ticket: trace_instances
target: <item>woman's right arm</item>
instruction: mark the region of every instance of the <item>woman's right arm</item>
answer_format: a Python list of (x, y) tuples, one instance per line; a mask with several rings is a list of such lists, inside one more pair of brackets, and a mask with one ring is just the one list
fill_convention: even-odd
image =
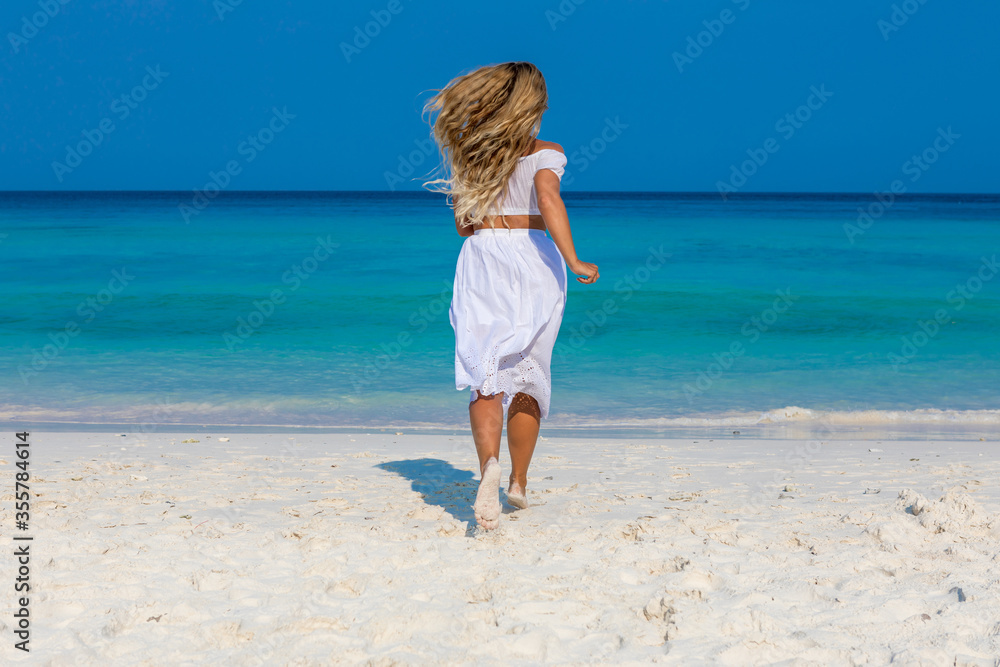
[(549, 233), (564, 259), (570, 272), (578, 276), (577, 280), (584, 284), (591, 284), (600, 278), (597, 265), (581, 261), (577, 257), (573, 241), (566, 209), (559, 192), (560, 179), (551, 169), (541, 169), (534, 176), (538, 207)]

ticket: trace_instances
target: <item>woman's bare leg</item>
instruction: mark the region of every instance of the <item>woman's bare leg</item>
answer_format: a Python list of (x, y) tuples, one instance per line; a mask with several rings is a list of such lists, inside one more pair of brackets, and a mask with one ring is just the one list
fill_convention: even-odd
[(502, 393), (489, 396), (485, 396), (477, 392), (477, 399), (469, 405), (470, 420), (471, 428), (480, 464), (481, 479), (474, 507), (475, 517), (478, 524), (487, 530), (498, 527), (501, 509), (498, 496), (500, 477), (498, 458), (503, 425)]
[(540, 428), (541, 411), (535, 398), (523, 393), (518, 393), (514, 397), (508, 410), (507, 437), (512, 469), (509, 479), (508, 499), (512, 505), (523, 509), (527, 507), (526, 497), (527, 472), (535, 448)]
[(500, 447), (503, 425), (502, 393), (486, 396), (477, 393), (477, 399), (469, 404), (469, 409), (471, 429), (478, 455), (481, 473), (490, 457), (499, 459)]

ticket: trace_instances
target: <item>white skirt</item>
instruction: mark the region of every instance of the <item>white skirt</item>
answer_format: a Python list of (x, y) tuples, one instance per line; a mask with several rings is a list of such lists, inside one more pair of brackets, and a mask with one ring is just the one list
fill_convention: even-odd
[(471, 387), (470, 403), (476, 399), (476, 391), (486, 396), (503, 392), (503, 411), (507, 411), (515, 394), (524, 393), (536, 398), (543, 418), (548, 416), (551, 391), (550, 361), (563, 314), (567, 295), (567, 270), (562, 257), (552, 239), (541, 229), (479, 229), (464, 242), (458, 260), (449, 317), (456, 336), (456, 390)]

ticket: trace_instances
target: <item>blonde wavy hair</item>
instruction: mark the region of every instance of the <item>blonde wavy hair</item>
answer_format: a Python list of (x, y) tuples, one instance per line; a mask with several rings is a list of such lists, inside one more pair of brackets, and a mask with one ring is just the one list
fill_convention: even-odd
[(536, 66), (527, 62), (511, 62), (482, 67), (452, 80), (425, 104), (423, 113), (430, 116), (431, 134), (441, 153), (440, 177), (423, 184), (427, 189), (448, 194), (450, 204), (463, 227), (484, 223), (486, 218), (497, 215), (500, 201), (506, 194), (507, 183), (521, 157), (532, 147), (540, 129), (541, 117), (547, 109), (547, 91), (544, 78)]

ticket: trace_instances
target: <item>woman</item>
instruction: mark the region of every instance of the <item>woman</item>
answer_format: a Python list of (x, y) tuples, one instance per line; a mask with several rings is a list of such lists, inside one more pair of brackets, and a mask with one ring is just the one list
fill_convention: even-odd
[(551, 381), (549, 367), (566, 300), (567, 265), (581, 283), (591, 284), (599, 278), (598, 266), (578, 260), (559, 187), (566, 160), (560, 145), (536, 139), (548, 103), (544, 78), (535, 66), (525, 61), (483, 67), (453, 80), (426, 104), (425, 112), (436, 115), (431, 132), (441, 151), (445, 177), (425, 184), (448, 194), (459, 236), (467, 237), (458, 259), (449, 319), (456, 333), (456, 389), (472, 386), (469, 409), (471, 428), (480, 464), (481, 480), (474, 507), (477, 523), (488, 530), (499, 526), (500, 444), (505, 411), (512, 471), (509, 478), (508, 501), (517, 508), (526, 508), (527, 472), (539, 432), (541, 418), (548, 416)]

